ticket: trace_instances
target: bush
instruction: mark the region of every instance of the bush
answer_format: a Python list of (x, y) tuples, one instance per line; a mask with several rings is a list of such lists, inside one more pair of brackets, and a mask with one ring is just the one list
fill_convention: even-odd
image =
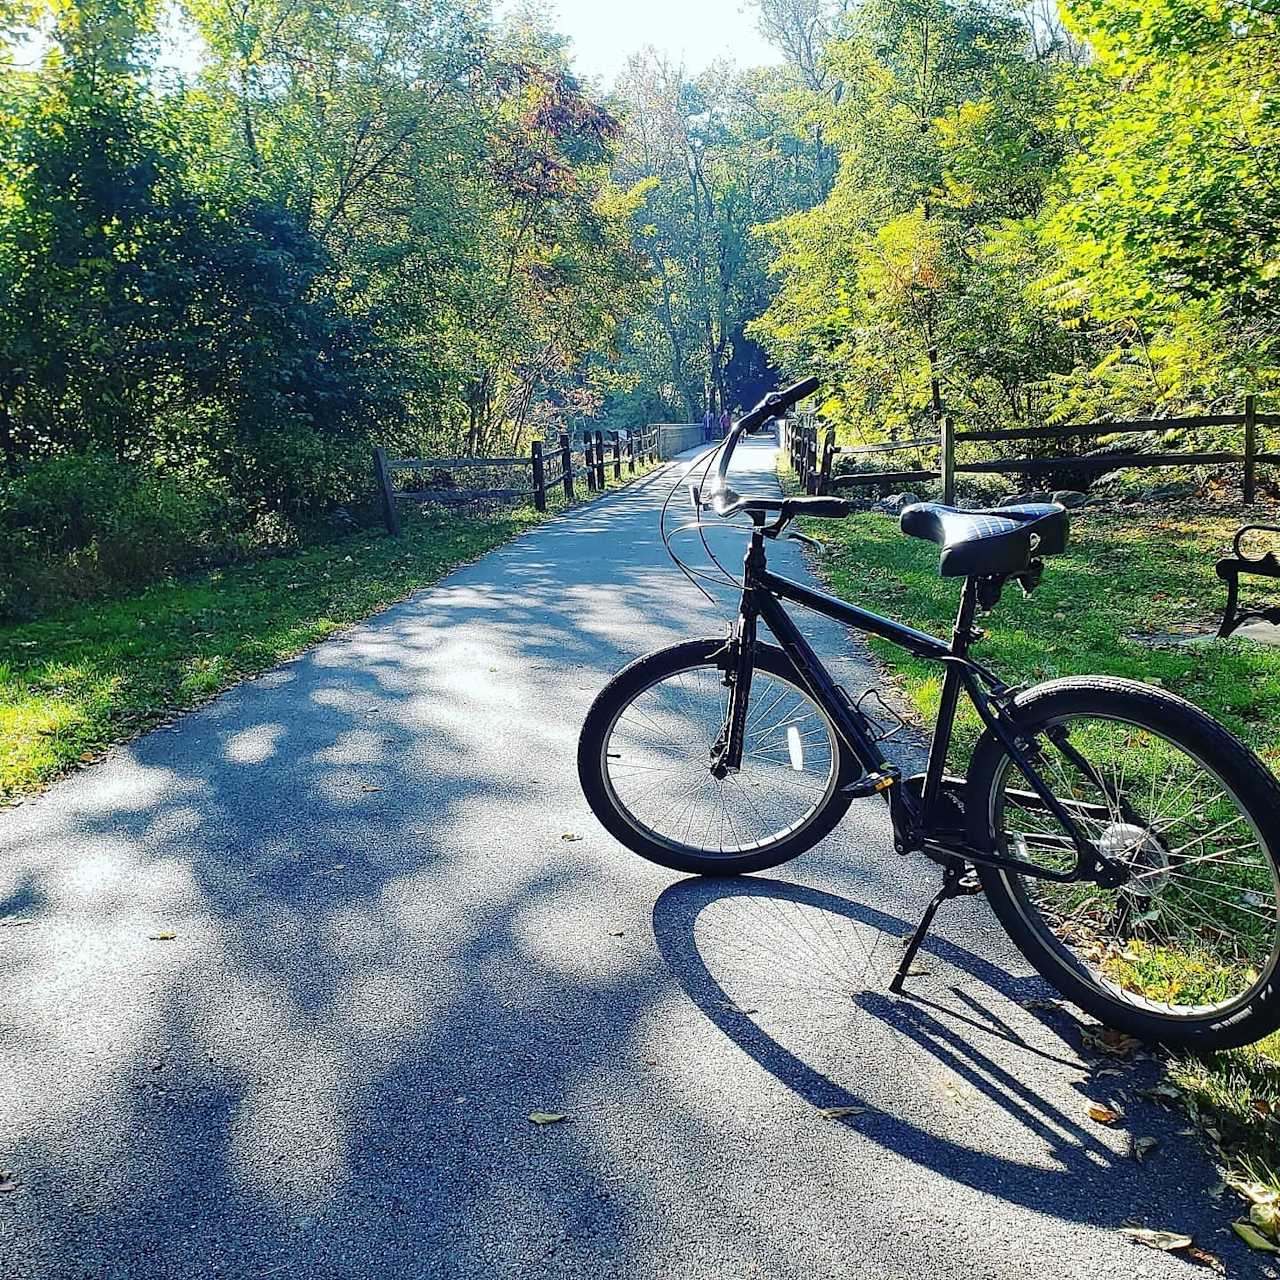
[(225, 556), (236, 524), (234, 507), (222, 487), (204, 478), (175, 476), (149, 467), (119, 463), (108, 455), (70, 455), (34, 464), (18, 478), (0, 484), (0, 618), (20, 617), (62, 601), (88, 598), (127, 586), (136, 585)]
[(373, 489), (371, 450), (367, 441), (323, 434), (304, 424), (290, 423), (258, 436), (249, 447), (241, 446), (229, 463), (230, 481), (235, 491), (255, 512), (276, 513), (295, 523), (305, 525), (319, 519), (330, 507), (367, 500)]

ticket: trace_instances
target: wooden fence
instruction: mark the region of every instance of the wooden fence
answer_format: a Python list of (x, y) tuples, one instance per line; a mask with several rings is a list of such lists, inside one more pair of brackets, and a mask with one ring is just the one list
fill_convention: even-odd
[[(952, 417), (943, 417), (940, 435), (866, 446), (837, 446), (830, 431), (820, 441), (817, 423), (811, 418), (783, 421), (781, 443), (806, 492), (820, 495), (865, 486), (905, 485), (941, 479), (943, 503), (954, 503), (956, 474), (974, 473), (1040, 475), (1059, 470), (1100, 473), (1115, 470), (1241, 464), (1243, 502), (1253, 504), (1256, 494), (1256, 471), (1259, 464), (1280, 465), (1280, 453), (1259, 450), (1258, 428), (1280, 426), (1280, 414), (1257, 414), (1253, 396), (1248, 396), (1243, 413), (1199, 415), (1165, 419), (1146, 419), (979, 431), (956, 431)], [(1161, 433), (1174, 429), (1195, 429), (1210, 427), (1239, 427), (1243, 432), (1241, 451), (1110, 453), (1033, 458), (1001, 458), (975, 462), (956, 462), (957, 443), (989, 443), (1026, 440), (1053, 440), (1121, 434)], [(834, 473), (838, 457), (866, 457), (916, 452), (918, 465), (911, 469)], [(920, 466), (919, 455), (926, 450), (938, 450), (937, 467)]]
[[(584, 433), (581, 443), (572, 440), (567, 433), (560, 433), (556, 442), (533, 441), (528, 455), (458, 458), (389, 458), (382, 448), (374, 448), (374, 471), (388, 531), (394, 535), (400, 532), (398, 500), (452, 504), (532, 498), (536, 510), (545, 512), (549, 493), (562, 492), (566, 501), (574, 501), (576, 477), (581, 476), (589, 493), (606, 489), (608, 473), (620, 481), (624, 468), (632, 475), (639, 464), (658, 460), (660, 434), (656, 425), (623, 434), (616, 431)], [(495, 471), (512, 476), (512, 483), (495, 487), (465, 487), (454, 480), (455, 471)], [(428, 473), (437, 487), (397, 491), (391, 478), (399, 472)]]

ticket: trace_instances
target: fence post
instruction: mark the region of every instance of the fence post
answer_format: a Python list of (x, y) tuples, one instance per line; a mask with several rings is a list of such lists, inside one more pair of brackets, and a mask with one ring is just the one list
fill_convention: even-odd
[(816, 495), (818, 491), (818, 463), (817, 430), (816, 425), (811, 425), (806, 432), (805, 452), (805, 459), (806, 493)]
[(824, 436), (816, 493), (823, 495), (827, 494), (831, 478), (834, 447), (834, 431), (830, 431)]
[(572, 469), (572, 453), (569, 434), (561, 431), (558, 438), (559, 450), (562, 472), (562, 481), (564, 496), (568, 502), (572, 502), (574, 498), (574, 493)]
[(385, 453), (381, 447), (375, 447), (373, 451), (375, 474), (383, 506), (385, 523), (389, 534), (396, 537), (400, 532), (400, 524)]
[(941, 428), (941, 464), (943, 493), (942, 500), (945, 505), (954, 504), (955, 490), (954, 424), (950, 414), (942, 417)]
[(604, 439), (602, 431), (595, 431), (595, 454), (597, 489), (603, 492), (607, 486), (605, 467), (605, 456)]
[(636, 461), (634, 439), (633, 435), (629, 430), (628, 435), (626, 449), (628, 469), (629, 474), (634, 474), (636, 469)]
[(620, 433), (615, 430), (609, 432), (612, 452), (614, 476), (615, 480), (621, 480), (622, 471), (621, 464), (621, 452)]
[(1252, 505), (1255, 500), (1256, 446), (1256, 418), (1255, 397), (1249, 394), (1245, 399), (1243, 499), (1245, 505)]
[(545, 468), (543, 454), (543, 441), (536, 440), (531, 443), (531, 459), (533, 482), (533, 493), (535, 509), (540, 512), (546, 512), (546, 497)]
[(596, 489), (595, 472), (592, 443), (590, 433), (584, 433), (584, 455), (585, 473), (588, 491), (593, 493)]

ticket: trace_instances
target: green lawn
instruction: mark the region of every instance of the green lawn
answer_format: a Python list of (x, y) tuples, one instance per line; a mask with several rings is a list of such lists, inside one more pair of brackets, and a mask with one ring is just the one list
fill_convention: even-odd
[(478, 516), (441, 511), (406, 520), (403, 535), (396, 540), (379, 531), (363, 532), (300, 554), (267, 559), (154, 585), (131, 597), (82, 605), (38, 621), (0, 629), (0, 805), (32, 793), (77, 764), (92, 760), (108, 747), (203, 701), (243, 678), (263, 670), (404, 597), (537, 523), (542, 518), (529, 507)]
[[(1065, 554), (1048, 559), (1042, 585), (1027, 599), (1015, 586), (983, 624), (989, 633), (974, 653), (1010, 681), (1036, 681), (1067, 674), (1108, 673), (1158, 683), (1198, 703), (1231, 727), (1275, 769), (1280, 769), (1280, 651), (1245, 641), (1189, 646), (1166, 642), (1153, 647), (1138, 636), (1217, 627), (1226, 592), (1213, 567), (1241, 523), (1276, 520), (1278, 512), (1216, 507), (1200, 509), (1086, 508), (1073, 514), (1072, 543)], [(1261, 1183), (1272, 1195), (1280, 1186), (1280, 1034), (1252, 1048), (1203, 1057), (1176, 1056), (1168, 1063), (1168, 1083), (1235, 1179)], [(807, 521), (804, 529), (826, 545), (818, 569), (837, 593), (941, 635), (949, 634), (959, 583), (938, 577), (936, 546), (901, 535), (896, 519), (863, 512), (841, 522)], [(873, 652), (897, 678), (922, 721), (932, 722), (939, 694), (939, 670), (882, 642), (871, 640)], [(978, 726), (971, 709), (963, 722), (952, 764), (962, 769)], [(1266, 591), (1266, 581), (1255, 580), (1255, 590)]]
[[(1048, 559), (1042, 584), (1029, 598), (1010, 586), (994, 612), (981, 623), (989, 634), (974, 653), (1008, 680), (1033, 682), (1067, 674), (1104, 672), (1164, 685), (1213, 712), (1276, 768), (1280, 767), (1280, 651), (1245, 642), (1191, 646), (1168, 643), (1154, 647), (1135, 637), (1192, 628), (1215, 630), (1226, 592), (1213, 567), (1244, 518), (1242, 511), (1218, 509), (1201, 513), (1087, 507), (1073, 515), (1072, 540), (1065, 554)], [(949, 634), (960, 586), (937, 574), (938, 548), (900, 534), (895, 519), (864, 512), (839, 523), (809, 521), (808, 531), (827, 545), (822, 570), (837, 592), (938, 634)], [(926, 720), (934, 716), (940, 685), (940, 668), (873, 640), (874, 651), (902, 674), (911, 700)], [(969, 709), (957, 742), (962, 754), (976, 737), (977, 718)], [(1255, 511), (1251, 519), (1275, 518)]]

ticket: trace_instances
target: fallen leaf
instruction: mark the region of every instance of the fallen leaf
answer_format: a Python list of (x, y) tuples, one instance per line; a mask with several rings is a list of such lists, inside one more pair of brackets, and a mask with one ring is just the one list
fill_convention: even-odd
[(839, 1119), (855, 1115), (865, 1114), (866, 1108), (859, 1106), (847, 1105), (845, 1106), (838, 1106), (819, 1108), (819, 1115), (826, 1119)]
[(34, 919), (28, 917), (14, 916), (0, 918), (0, 927), (16, 927), (30, 925), (35, 923)]
[(1094, 1072), (1094, 1078), (1111, 1077), (1124, 1076), (1124, 1070), (1114, 1067), (1100, 1069)]
[(1061, 1003), (1055, 1000), (1046, 998), (1033, 998), (1022, 1002), (1022, 1007), (1029, 1010), (1036, 1010), (1053, 1011), (1061, 1008)]
[(1185, 1250), (1186, 1256), (1201, 1265), (1221, 1275), (1226, 1275), (1225, 1266), (1219, 1257), (1193, 1244)]
[(381, 793), (384, 788), (369, 785), (365, 785), (360, 789), (365, 793)]
[(171, 941), (176, 939), (176, 933), (168, 932), (164, 932), (151, 935), (147, 935), (149, 940), (158, 941)]
[(616, 937), (620, 937), (624, 936), (625, 930), (619, 929), (617, 930), (610, 930), (610, 936)]
[(1253, 1204), (1274, 1204), (1280, 1196), (1276, 1191), (1263, 1184), (1231, 1177), (1227, 1183), (1220, 1183), (1219, 1195), (1228, 1184)]
[(1252, 1249), (1259, 1251), (1275, 1253), (1280, 1252), (1280, 1249), (1263, 1235), (1250, 1223), (1242, 1221), (1236, 1221), (1231, 1224), (1233, 1231)]
[(1104, 1125), (1114, 1125), (1122, 1118), (1120, 1113), (1100, 1104), (1090, 1104), (1087, 1110), (1090, 1117), (1097, 1122)]
[(0, 1193), (6, 1193), (15, 1191), (19, 1188), (19, 1183), (11, 1179), (6, 1179), (0, 1182)]
[(1274, 1241), (1280, 1232), (1280, 1207), (1273, 1203), (1253, 1203), (1249, 1212), (1249, 1218), (1252, 1224)]
[(581, 835), (571, 832), (564, 832), (561, 836), (562, 841), (574, 842), (579, 841), (583, 838)]
[(1127, 1237), (1144, 1246), (1161, 1251), (1170, 1252), (1189, 1248), (1193, 1244), (1192, 1237), (1167, 1231), (1138, 1227), (1122, 1227), (1121, 1232)]
[(1159, 1144), (1159, 1140), (1152, 1136), (1145, 1136), (1134, 1139), (1133, 1150), (1134, 1157), (1140, 1164)]
[(1259, 1114), (1265, 1117), (1271, 1115), (1275, 1109), (1273, 1105), (1268, 1099), (1253, 1099), (1251, 1103), (1252, 1108)]
[(1086, 1048), (1117, 1057), (1127, 1057), (1140, 1047), (1141, 1042), (1135, 1038), (1112, 1028), (1102, 1027), (1087, 1027), (1082, 1030), (1082, 1043)]
[(535, 1111), (529, 1115), (528, 1119), (536, 1125), (543, 1126), (565, 1121), (569, 1118), (566, 1114)]

